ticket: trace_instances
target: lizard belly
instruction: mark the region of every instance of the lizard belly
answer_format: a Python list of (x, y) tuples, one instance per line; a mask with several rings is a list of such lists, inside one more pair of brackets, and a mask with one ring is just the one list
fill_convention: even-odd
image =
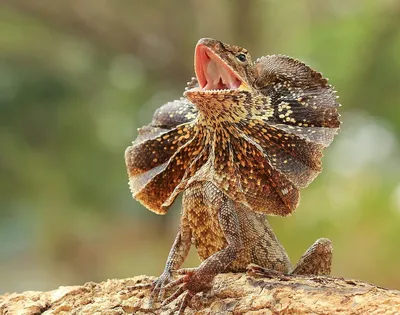
[(192, 232), (192, 241), (196, 248), (198, 254), (201, 260), (205, 260), (213, 254), (221, 250), (227, 246), (227, 242), (225, 238), (222, 230), (219, 224), (217, 210), (216, 208), (208, 207), (204, 201), (203, 194), (203, 188), (201, 183), (186, 190), (183, 195), (183, 201), (184, 209), (183, 224), (188, 224)]
[[(235, 202), (235, 207), (238, 216), (243, 244), (243, 248), (238, 254), (235, 260), (229, 265), (225, 271), (230, 272), (235, 272), (244, 271), (250, 263), (254, 263), (263, 267), (283, 272), (289, 272), (292, 268), (289, 259), (285, 250), (280, 244), (267, 220), (266, 215), (255, 213), (241, 204)], [(183, 208), (182, 224), (188, 225), (192, 232), (192, 239), (201, 260), (205, 260), (215, 253), (225, 248), (228, 244), (225, 237), (218, 220), (218, 208), (208, 202), (204, 197), (204, 187), (201, 183), (187, 189), (183, 195)]]

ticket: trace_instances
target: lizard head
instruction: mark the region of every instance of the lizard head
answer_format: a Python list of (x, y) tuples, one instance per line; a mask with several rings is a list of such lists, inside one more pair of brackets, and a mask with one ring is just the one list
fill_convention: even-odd
[(251, 57), (247, 50), (237, 46), (225, 44), (217, 40), (208, 38), (203, 38), (198, 41), (195, 50), (195, 54), (194, 63), (198, 86), (186, 91), (185, 95), (190, 99), (202, 95), (225, 94), (229, 94), (235, 91), (246, 91), (250, 90), (252, 81), (254, 76), (253, 71)]
[(185, 91), (184, 96), (194, 104), (199, 109), (200, 115), (207, 124), (214, 124), (223, 121), (230, 121), (243, 118), (241, 106), (237, 106), (239, 99), (244, 99), (254, 91), (252, 84), (255, 80), (255, 69), (250, 56), (247, 50), (238, 46), (226, 44), (214, 39), (204, 38), (198, 41), (195, 50), (194, 62), (197, 84)]

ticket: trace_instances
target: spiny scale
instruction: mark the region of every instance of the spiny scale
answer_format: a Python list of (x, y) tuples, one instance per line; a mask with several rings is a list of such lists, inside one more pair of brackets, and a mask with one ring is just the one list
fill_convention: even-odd
[[(299, 201), (299, 189), (309, 185), (321, 171), (322, 149), (331, 143), (340, 126), (336, 97), (333, 89), (321, 75), (299, 61), (285, 56), (273, 55), (260, 58), (250, 66), (255, 74), (250, 90), (221, 90), (201, 92), (186, 89), (184, 98), (163, 105), (155, 114), (152, 123), (140, 129), (138, 138), (126, 151), (125, 155), (130, 181), (130, 185), (133, 196), (148, 208), (156, 213), (164, 214), (179, 193), (194, 182), (203, 181), (210, 181), (234, 201), (239, 202), (256, 212), (274, 215), (287, 215), (294, 211)], [(196, 87), (196, 81), (192, 80), (189, 87)]]

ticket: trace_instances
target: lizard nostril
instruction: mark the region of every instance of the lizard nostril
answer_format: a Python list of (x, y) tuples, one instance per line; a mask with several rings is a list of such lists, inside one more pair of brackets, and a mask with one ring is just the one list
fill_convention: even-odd
[(216, 45), (215, 44), (216, 49), (225, 50), (225, 47), (223, 43), (218, 41)]

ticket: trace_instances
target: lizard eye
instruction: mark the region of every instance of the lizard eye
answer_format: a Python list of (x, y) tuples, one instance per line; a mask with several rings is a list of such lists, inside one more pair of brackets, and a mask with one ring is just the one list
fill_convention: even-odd
[(246, 55), (242, 53), (241, 53), (237, 55), (236, 54), (236, 58), (241, 62), (243, 62), (247, 61)]

